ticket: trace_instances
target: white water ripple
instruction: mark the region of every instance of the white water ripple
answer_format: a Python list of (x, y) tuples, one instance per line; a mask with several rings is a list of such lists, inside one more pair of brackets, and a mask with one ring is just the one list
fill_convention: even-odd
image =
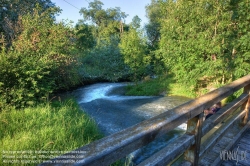
[(115, 101), (122, 100), (138, 99), (149, 98), (153, 98), (150, 96), (130, 96), (112, 95), (108, 95), (113, 89), (119, 87), (123, 87), (127, 85), (127, 83), (100, 83), (92, 85), (82, 88), (83, 95), (82, 95), (80, 100), (79, 103), (87, 103), (95, 100), (98, 99), (115, 100)]

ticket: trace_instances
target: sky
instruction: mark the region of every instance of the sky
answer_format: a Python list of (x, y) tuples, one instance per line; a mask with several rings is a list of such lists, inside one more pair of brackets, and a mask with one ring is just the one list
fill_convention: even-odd
[[(122, 12), (124, 12), (129, 15), (126, 19), (125, 21), (126, 23), (130, 23), (135, 15), (138, 15), (141, 20), (142, 20), (142, 24), (140, 25), (143, 25), (148, 22), (147, 18), (146, 17), (145, 6), (149, 4), (150, 4), (151, 0), (102, 0), (100, 1), (104, 4), (103, 9), (111, 8), (120, 7)], [(88, 2), (92, 2), (95, 0), (51, 0), (55, 5), (60, 7), (63, 11), (62, 12), (58, 17), (57, 15), (57, 21), (61, 21), (62, 19), (66, 20), (66, 19), (74, 21), (74, 26), (78, 21), (78, 20), (84, 18), (80, 15), (79, 10), (83, 7), (88, 8)]]

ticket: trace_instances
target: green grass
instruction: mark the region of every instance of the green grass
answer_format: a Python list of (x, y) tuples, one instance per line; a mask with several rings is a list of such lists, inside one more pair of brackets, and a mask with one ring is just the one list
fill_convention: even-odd
[[(145, 81), (143, 81), (136, 85), (128, 85), (126, 88), (126, 95), (143, 96), (167, 95), (170, 96), (182, 96), (191, 98), (195, 98), (209, 92), (207, 89), (201, 89), (197, 92), (192, 91), (191, 88), (181, 84), (174, 81), (173, 77), (170, 77), (166, 78), (160, 78), (152, 79)], [(242, 89), (222, 100), (222, 104), (224, 105), (232, 101), (238, 97), (243, 93), (243, 89)], [(224, 85), (217, 85), (216, 89), (222, 86)]]
[(158, 95), (163, 92), (164, 92), (166, 88), (165, 89), (164, 82), (160, 82), (160, 80), (158, 79), (151, 79), (153, 80), (144, 81), (136, 85), (132, 84), (127, 86), (126, 89), (126, 95), (137, 96), (151, 96)]
[(176, 81), (172, 78), (174, 77), (163, 77), (165, 78), (161, 78), (151, 79), (146, 81), (142, 81), (142, 82), (136, 85), (128, 85), (126, 89), (126, 95), (131, 95), (142, 96), (146, 95), (146, 96), (165, 95), (179, 96), (183, 96), (192, 98), (195, 97), (195, 94), (188, 88), (187, 87), (175, 82)]
[[(80, 147), (102, 137), (100, 134), (94, 121), (82, 111), (74, 100), (68, 100), (63, 102), (55, 102), (48, 104), (41, 104), (35, 107), (30, 107), (23, 110), (13, 110), (15, 109), (0, 112), (0, 140), (1, 144), (0, 149), (0, 165), (9, 165), (9, 163), (3, 163), (3, 159), (7, 159), (3, 155), (9, 156), (8, 151), (22, 151), (24, 154), (15, 154), (14, 156), (24, 157), (27, 153), (24, 151), (32, 151), (32, 155), (35, 156), (34, 152), (43, 151), (51, 152), (62, 151), (70, 151)], [(27, 160), (40, 160), (42, 159), (36, 156), (32, 159), (28, 158)], [(29, 165), (31, 164), (17, 163), (16, 165)], [(54, 157), (61, 154), (55, 153)]]

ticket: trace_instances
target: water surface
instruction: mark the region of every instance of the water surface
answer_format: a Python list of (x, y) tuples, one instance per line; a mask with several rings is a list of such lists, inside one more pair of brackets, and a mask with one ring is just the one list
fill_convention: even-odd
[[(109, 135), (115, 133), (138, 123), (142, 121), (153, 117), (183, 103), (191, 99), (183, 97), (175, 96), (169, 96), (165, 97), (161, 96), (126, 96), (124, 95), (126, 83), (98, 83), (91, 85), (87, 86), (78, 89), (73, 92), (73, 94), (77, 99), (79, 104), (87, 114), (89, 114), (97, 123), (99, 128), (104, 135)], [(146, 158), (153, 154), (184, 133), (186, 128), (186, 124), (182, 124), (182, 125), (162, 137), (151, 143), (145, 147), (138, 150), (131, 154), (130, 157), (134, 164), (138, 164)]]

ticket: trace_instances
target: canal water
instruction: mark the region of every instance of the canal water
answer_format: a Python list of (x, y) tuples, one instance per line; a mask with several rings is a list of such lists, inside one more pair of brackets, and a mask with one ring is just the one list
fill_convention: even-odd
[[(117, 132), (121, 130), (136, 124), (142, 121), (153, 117), (174, 107), (184, 103), (191, 99), (183, 97), (175, 96), (124, 96), (125, 88), (128, 83), (98, 83), (92, 85), (86, 86), (78, 89), (72, 92), (71, 95), (75, 96), (79, 104), (85, 112), (91, 116), (96, 122), (101, 132), (106, 136)], [(186, 129), (186, 124), (182, 124), (174, 130), (163, 136), (164, 137), (159, 138), (148, 145), (130, 154), (128, 158), (135, 165), (141, 162), (151, 155), (159, 150), (184, 133)]]

